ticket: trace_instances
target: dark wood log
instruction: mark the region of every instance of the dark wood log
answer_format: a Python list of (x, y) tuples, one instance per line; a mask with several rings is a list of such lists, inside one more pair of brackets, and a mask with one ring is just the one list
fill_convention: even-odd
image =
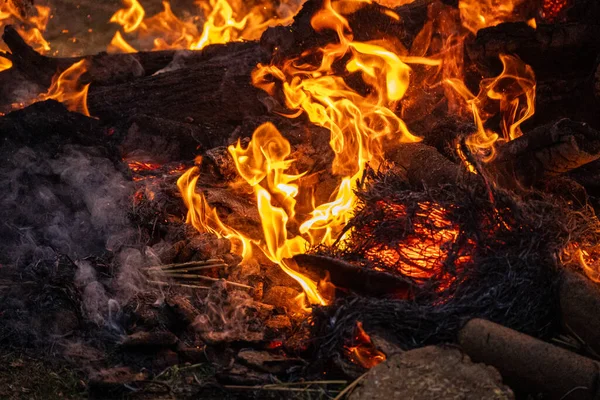
[[(223, 131), (230, 133), (248, 116), (256, 116), (266, 114), (266, 109), (258, 100), (258, 96), (261, 91), (253, 86), (250, 80), (251, 72), (259, 62), (267, 62), (269, 57), (257, 43), (243, 43), (243, 46), (233, 46), (225, 55), (214, 57), (183, 69), (140, 78), (130, 82), (108, 86), (91, 86), (88, 97), (88, 106), (92, 115), (107, 120), (123, 120), (132, 115), (158, 115), (162, 118), (202, 125), (206, 127), (217, 126)], [(222, 128), (226, 125), (230, 130)]]
[(516, 182), (524, 186), (529, 187), (546, 178), (566, 173), (600, 158), (600, 133), (585, 123), (564, 119), (549, 125), (541, 126), (498, 148), (497, 157), (488, 165), (489, 169), (501, 185), (510, 187)]
[(584, 343), (597, 353), (600, 353), (600, 289), (597, 284), (580, 274), (572, 271), (564, 271), (559, 290), (561, 311), (563, 322), (567, 326), (567, 331), (575, 333)]
[(2, 37), (9, 48), (11, 53), (0, 53), (0, 57), (8, 58), (14, 65), (11, 69), (0, 72), (0, 91), (2, 98), (0, 105), (5, 107), (13, 103), (22, 101), (21, 97), (24, 87), (29, 87), (30, 98), (34, 98), (37, 94), (45, 92), (52, 82), (52, 78), (80, 60), (85, 59), (87, 71), (82, 78), (82, 83), (91, 83), (95, 86), (109, 86), (131, 81), (136, 78), (151, 76), (162, 70), (171, 71), (184, 68), (216, 58), (225, 57), (229, 54), (238, 54), (257, 46), (251, 42), (237, 42), (220, 45), (211, 45), (200, 51), (180, 50), (141, 52), (129, 54), (112, 54), (102, 53), (82, 57), (64, 58), (54, 58), (41, 55), (35, 51), (22, 39), (14, 28), (7, 26)]
[(420, 143), (408, 143), (398, 145), (386, 152), (386, 159), (395, 163), (401, 170), (405, 172), (408, 182), (415, 187), (420, 187), (424, 184), (431, 187), (443, 184), (449, 184), (457, 182), (461, 176), (465, 174), (459, 165), (452, 162), (442, 155), (433, 147)]
[(489, 321), (479, 319), (475, 319), (468, 322), (459, 333), (458, 340), (464, 351), (476, 362), (482, 362), (498, 369), (505, 380), (509, 381), (513, 387), (519, 387), (530, 393), (542, 392), (550, 399), (596, 399), (600, 394), (600, 364), (594, 361)]
[(467, 44), (465, 50), (471, 60), (479, 67), (479, 71), (487, 75), (501, 72), (498, 56), (502, 54), (513, 54), (518, 56), (526, 63), (532, 66), (539, 80), (550, 78), (556, 78), (558, 72), (572, 74), (589, 74), (600, 51), (600, 43), (597, 39), (600, 34), (600, 25), (596, 24), (569, 23), (551, 24), (541, 24), (535, 29), (522, 22), (516, 23), (505, 23), (480, 30), (475, 39)]
[(344, 288), (363, 295), (374, 297), (400, 297), (408, 290), (410, 285), (404, 279), (386, 272), (372, 270), (351, 264), (341, 260), (323, 256), (303, 254), (293, 257), (301, 272), (305, 273), (323, 280), (328, 272), (330, 281), (338, 288)]

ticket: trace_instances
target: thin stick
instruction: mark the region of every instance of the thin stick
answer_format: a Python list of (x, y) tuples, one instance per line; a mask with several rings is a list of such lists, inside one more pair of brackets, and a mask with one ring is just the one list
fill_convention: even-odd
[(180, 263), (166, 264), (157, 266), (153, 266), (145, 268), (147, 270), (165, 270), (181, 268), (197, 266), (209, 266), (218, 265), (224, 263), (224, 259), (211, 259), (203, 261), (192, 261), (184, 263)]
[(227, 284), (237, 287), (254, 290), (254, 288), (250, 286), (230, 281), (223, 279), (214, 278), (201, 275), (193, 274), (184, 274), (172, 273), (166, 274), (166, 273), (161, 276), (176, 279), (192, 279), (205, 280), (213, 282), (224, 282)]
[(175, 286), (189, 288), (197, 289), (210, 290), (210, 287), (204, 286), (195, 285), (183, 284), (172, 282), (166, 282), (150, 280), (146, 281), (151, 284), (155, 284), (161, 286)]
[(296, 386), (300, 386), (323, 385), (345, 385), (349, 382), (345, 380), (334, 380), (330, 381), (316, 381), (294, 382), (288, 382), (273, 384), (266, 384), (261, 387), (270, 387), (277, 387)]
[(146, 270), (150, 273), (175, 273), (195, 271), (226, 267), (228, 266), (228, 264), (222, 263), (220, 264), (216, 264), (204, 266), (200, 266), (187, 268), (170, 268), (165, 270), (161, 269), (153, 269), (156, 267), (152, 267), (154, 268)]
[(197, 261), (193, 261), (182, 263), (176, 263), (168, 264), (153, 266), (145, 268), (147, 270), (166, 270), (182, 268), (198, 266), (211, 266), (221, 264), (225, 261), (221, 259), (209, 259), (211, 260)]
[(275, 387), (255, 386), (250, 386), (228, 385), (222, 386), (227, 389), (240, 390), (264, 391), (274, 391), (297, 392), (303, 392), (318, 393), (322, 393), (323, 389), (296, 388)]
[(349, 394), (368, 373), (368, 372), (362, 375), (349, 385), (337, 395), (334, 399), (335, 400), (339, 400), (343, 399), (345, 395)]

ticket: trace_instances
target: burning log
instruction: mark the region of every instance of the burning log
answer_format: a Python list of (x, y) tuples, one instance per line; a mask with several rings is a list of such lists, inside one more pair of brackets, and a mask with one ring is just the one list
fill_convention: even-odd
[(475, 319), (468, 322), (459, 333), (458, 338), (459, 343), (465, 352), (476, 362), (482, 362), (497, 368), (505, 379), (513, 380), (518, 385), (529, 391), (539, 391), (545, 393), (553, 399), (565, 399), (569, 398), (586, 399), (597, 398), (600, 393), (600, 364), (594, 361), (551, 345), (534, 338), (485, 320)]
[(310, 277), (315, 275), (322, 279), (328, 274), (330, 280), (336, 287), (348, 289), (359, 294), (368, 295), (376, 297), (385, 296), (397, 296), (408, 289), (409, 283), (398, 276), (386, 272), (369, 269), (354, 265), (341, 260), (323, 256), (303, 254), (293, 257), (302, 273), (307, 273)]
[(200, 51), (184, 50), (171, 50), (118, 54), (112, 54), (102, 53), (80, 57), (60, 58), (48, 57), (40, 54), (27, 44), (15, 29), (10, 25), (5, 27), (2, 38), (11, 52), (0, 54), (0, 56), (9, 60), (13, 63), (13, 67), (20, 72), (30, 81), (47, 88), (55, 74), (63, 71), (81, 60), (86, 60), (88, 64), (87, 77), (88, 81), (100, 85), (109, 85), (143, 76), (150, 76), (169, 66), (173, 69), (182, 68), (221, 55), (231, 52), (233, 48), (248, 47), (249, 43), (236, 42), (222, 45), (209, 46)]
[(511, 186), (515, 180), (522, 185), (531, 186), (544, 179), (566, 173), (600, 158), (600, 133), (585, 123), (564, 119), (549, 125), (541, 126), (499, 148), (497, 157), (493, 161), (491, 165), (498, 182), (504, 185)]
[(600, 316), (597, 311), (600, 310), (600, 290), (597, 285), (585, 277), (577, 273), (569, 271), (565, 271), (560, 286), (560, 304), (563, 321), (567, 329), (575, 333), (583, 342), (597, 353), (600, 352)]
[[(431, 0), (415, 0), (403, 6), (390, 9), (375, 2), (365, 5), (347, 17), (350, 27), (356, 34), (356, 40), (365, 41), (384, 36), (401, 40), (406, 46), (410, 45), (427, 20), (429, 6), (435, 1)], [(320, 47), (334, 38), (333, 32), (325, 33), (316, 33), (311, 24), (311, 20), (316, 12), (322, 9), (324, 0), (309, 0), (295, 17), (292, 25), (288, 27), (279, 26), (267, 29), (261, 38), (261, 44), (277, 57), (290, 57), (298, 55), (308, 48)], [(394, 13), (398, 18), (391, 17)]]

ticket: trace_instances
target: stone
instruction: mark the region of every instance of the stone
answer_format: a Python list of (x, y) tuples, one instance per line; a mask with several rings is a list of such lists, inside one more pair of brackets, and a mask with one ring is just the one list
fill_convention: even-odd
[(481, 364), (475, 364), (464, 354), (456, 348), (429, 346), (393, 356), (386, 361), (371, 369), (367, 375), (363, 378), (347, 399), (352, 400), (387, 400), (391, 399), (420, 400), (455, 399), (474, 400), (483, 399), (506, 400), (514, 399), (514, 395), (510, 389), (502, 383), (502, 379), (498, 371), (491, 367)]

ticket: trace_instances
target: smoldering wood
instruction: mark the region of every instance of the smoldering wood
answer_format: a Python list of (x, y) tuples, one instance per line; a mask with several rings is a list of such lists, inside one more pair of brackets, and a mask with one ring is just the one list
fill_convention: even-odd
[(567, 331), (571, 331), (596, 353), (600, 353), (600, 316), (597, 311), (600, 310), (600, 288), (597, 284), (580, 274), (572, 271), (566, 270), (563, 274), (559, 289), (560, 303), (561, 312), (563, 323), (567, 326)]
[(301, 272), (324, 279), (329, 274), (330, 281), (338, 288), (344, 288), (357, 293), (364, 295), (376, 297), (393, 296), (398, 296), (404, 293), (408, 290), (410, 285), (404, 280), (398, 276), (386, 272), (373, 270), (354, 265), (344, 261), (324, 256), (301, 254), (293, 257)]
[(524, 186), (531, 186), (544, 179), (566, 173), (596, 160), (600, 158), (600, 133), (585, 123), (564, 119), (552, 124), (538, 127), (520, 137), (513, 140), (498, 148), (497, 156), (490, 164), (490, 169), (500, 185), (513, 186), (515, 181)]
[(551, 399), (596, 399), (600, 393), (600, 364), (592, 360), (494, 323), (480, 319), (473, 319), (466, 324), (459, 333), (458, 341), (463, 350), (476, 362), (482, 362), (497, 368), (506, 380), (531, 392), (541, 392), (547, 395)]

